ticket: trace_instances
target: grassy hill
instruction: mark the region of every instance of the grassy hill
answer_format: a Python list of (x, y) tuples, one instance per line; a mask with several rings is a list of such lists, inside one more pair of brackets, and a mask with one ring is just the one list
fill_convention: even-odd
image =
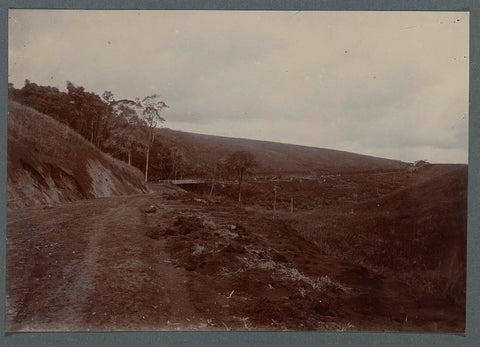
[(7, 183), (7, 203), (9, 208), (40, 205), (50, 203), (71, 201), (90, 198), (145, 192), (146, 188), (143, 183), (143, 177), (140, 171), (103, 153), (67, 126), (58, 122), (53, 119), (30, 108), (9, 100), (8, 134)]
[(214, 163), (225, 158), (231, 153), (238, 150), (246, 150), (252, 152), (261, 165), (255, 170), (259, 173), (276, 174), (311, 174), (317, 171), (336, 173), (388, 170), (394, 170), (404, 168), (407, 164), (400, 161), (386, 159), (335, 150), (280, 143), (256, 140), (197, 134), (172, 130), (167, 128), (162, 128), (157, 131), (159, 141), (168, 146), (175, 146), (184, 156), (187, 163), (197, 167), (212, 167)]
[(445, 305), (451, 305), (459, 310), (459, 317), (464, 315), (466, 268), (468, 165), (431, 165), (413, 174), (406, 185), (389, 193), (359, 203), (346, 203), (328, 208), (322, 208), (304, 213), (302, 218), (292, 217), (292, 222), (300, 233), (317, 245), (322, 252), (331, 255), (340, 255), (345, 259), (365, 264), (388, 276), (394, 276), (419, 292), (414, 295), (420, 306), (427, 301), (438, 300)]

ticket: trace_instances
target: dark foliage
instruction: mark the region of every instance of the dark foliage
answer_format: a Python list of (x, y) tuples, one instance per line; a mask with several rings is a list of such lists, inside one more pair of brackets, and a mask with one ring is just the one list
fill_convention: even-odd
[(85, 92), (84, 88), (75, 86), (72, 82), (67, 81), (67, 92), (61, 92), (57, 88), (48, 86), (41, 86), (26, 80), (23, 89), (9, 88), (9, 98), (22, 104), (33, 108), (40, 112), (68, 125), (85, 138), (99, 147), (101, 143), (106, 137), (107, 124), (109, 117), (107, 104), (97, 95), (89, 92)]
[(94, 93), (85, 91), (84, 87), (76, 85), (70, 81), (66, 81), (66, 92), (50, 86), (40, 86), (27, 80), (21, 89), (17, 89), (10, 83), (8, 87), (9, 99), (30, 107), (67, 125), (103, 151), (144, 171), (146, 167), (147, 154), (149, 157), (148, 174), (151, 180), (180, 178), (187, 172), (196, 171), (187, 167), (183, 153), (177, 149), (160, 143), (153, 135), (152, 129), (165, 119), (158, 114), (162, 108), (168, 107), (164, 102), (158, 99), (158, 95), (147, 96), (142, 101), (124, 100), (115, 100), (113, 93), (106, 90), (101, 97)]

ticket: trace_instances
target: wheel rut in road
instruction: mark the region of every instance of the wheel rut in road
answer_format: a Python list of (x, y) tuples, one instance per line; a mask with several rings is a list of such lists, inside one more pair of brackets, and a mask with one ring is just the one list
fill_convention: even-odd
[[(154, 242), (144, 234), (149, 227), (143, 208), (151, 199), (150, 195), (131, 196), (90, 200), (55, 206), (47, 210), (40, 208), (25, 210), (9, 211), (7, 254), (7, 308), (11, 314), (7, 318), (7, 330), (119, 330), (180, 329), (190, 325), (198, 326), (200, 318), (188, 299), (185, 270), (175, 267), (170, 261), (162, 242)], [(20, 265), (25, 271), (21, 274), (17, 273)]]

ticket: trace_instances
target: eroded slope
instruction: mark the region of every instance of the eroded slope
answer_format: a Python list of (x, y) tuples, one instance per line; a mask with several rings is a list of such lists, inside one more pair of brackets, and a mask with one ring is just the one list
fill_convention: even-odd
[(9, 101), (7, 177), (7, 200), (9, 208), (16, 208), (99, 197), (139, 193), (147, 190), (143, 182), (143, 178), (140, 171), (103, 153), (68, 127), (43, 114), (15, 102)]

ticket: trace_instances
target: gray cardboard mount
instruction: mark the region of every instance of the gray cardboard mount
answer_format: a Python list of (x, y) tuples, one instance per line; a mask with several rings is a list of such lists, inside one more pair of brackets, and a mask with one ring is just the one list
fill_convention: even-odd
[[(35, 1), (19, 0), (7, 0), (0, 3), (0, 74), (2, 82), (0, 86), (0, 267), (0, 346), (213, 346), (299, 346), (316, 345), (339, 346), (390, 346), (480, 346), (480, 322), (479, 315), (480, 293), (480, 260), (479, 247), (480, 215), (477, 209), (480, 205), (479, 179), (480, 175), (480, 162), (478, 152), (480, 148), (480, 67), (480, 0), (452, 0), (326, 0), (310, 1), (294, 0), (264, 1), (238, 0), (168, 1), (138, 0), (134, 1), (120, 0), (39, 0)], [(5, 333), (5, 269), (6, 211), (7, 118), (8, 34), (8, 10), (13, 8), (48, 9), (139, 9), (260, 10), (365, 10), (400, 11), (470, 11), (470, 81), (468, 225), (467, 322), (465, 334), (389, 333), (313, 332), (157, 332), (65, 333)]]

